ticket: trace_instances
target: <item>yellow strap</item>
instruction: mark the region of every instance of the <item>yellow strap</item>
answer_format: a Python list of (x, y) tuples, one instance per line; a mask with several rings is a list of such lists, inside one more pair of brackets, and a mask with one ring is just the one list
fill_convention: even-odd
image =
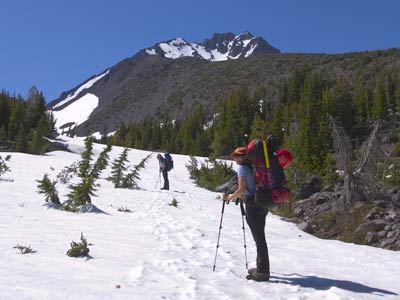
[(267, 143), (265, 139), (262, 140), (264, 155), (265, 159), (265, 163), (268, 170), (270, 167), (269, 157), (268, 154)]

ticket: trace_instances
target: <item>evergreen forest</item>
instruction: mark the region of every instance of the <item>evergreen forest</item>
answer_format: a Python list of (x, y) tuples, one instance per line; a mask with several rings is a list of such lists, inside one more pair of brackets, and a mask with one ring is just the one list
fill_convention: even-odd
[[(295, 158), (293, 168), (297, 173), (318, 175), (328, 183), (334, 180), (336, 166), (333, 154), (331, 118), (341, 125), (350, 139), (354, 154), (353, 160), (358, 161), (357, 152), (362, 143), (367, 139), (376, 121), (381, 119), (385, 132), (385, 142), (393, 146), (395, 150), (400, 149), (399, 138), (400, 90), (400, 68), (377, 69), (373, 72), (356, 74), (352, 80), (304, 65), (296, 67), (288, 77), (277, 85), (273, 94), (278, 94), (278, 102), (268, 98), (267, 88), (262, 86), (251, 89), (245, 86), (239, 86), (222, 100), (218, 111), (211, 116), (201, 104), (184, 121), (170, 120), (167, 115), (161, 120), (150, 116), (142, 122), (122, 125), (112, 137), (103, 136), (102, 142), (110, 141), (114, 145), (151, 150), (167, 150), (173, 153), (203, 156), (214, 158), (225, 157), (235, 148), (247, 144), (251, 139), (268, 134), (274, 134), (281, 146), (290, 150)], [(393, 152), (395, 157), (399, 150)], [(307, 176), (302, 176), (305, 181)]]
[(40, 154), (49, 150), (49, 144), (45, 138), (55, 137), (55, 133), (53, 116), (47, 112), (45, 99), (42, 92), (39, 92), (36, 87), (32, 87), (29, 92), (26, 100), (21, 95), (11, 95), (3, 89), (0, 93), (0, 151), (7, 150), (35, 154)]

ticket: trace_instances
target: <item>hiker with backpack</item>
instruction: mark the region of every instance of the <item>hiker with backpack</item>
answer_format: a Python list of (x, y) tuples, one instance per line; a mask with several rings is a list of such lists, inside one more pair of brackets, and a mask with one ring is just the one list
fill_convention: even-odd
[(258, 281), (269, 281), (270, 271), (268, 249), (265, 236), (265, 220), (269, 210), (255, 205), (255, 194), (256, 188), (252, 166), (248, 163), (246, 155), (247, 151), (245, 147), (240, 147), (231, 153), (234, 160), (239, 166), (237, 170), (238, 180), (238, 187), (232, 194), (224, 193), (222, 195), (224, 201), (236, 201), (237, 198), (243, 198), (245, 205), (246, 222), (249, 226), (256, 245), (257, 251), (256, 268), (249, 269), (246, 278), (247, 279)]
[(169, 190), (169, 184), (168, 173), (173, 167), (173, 161), (171, 156), (168, 152), (164, 154), (164, 158), (161, 154), (156, 155), (159, 162), (159, 172), (162, 173), (164, 181), (164, 184), (161, 190)]

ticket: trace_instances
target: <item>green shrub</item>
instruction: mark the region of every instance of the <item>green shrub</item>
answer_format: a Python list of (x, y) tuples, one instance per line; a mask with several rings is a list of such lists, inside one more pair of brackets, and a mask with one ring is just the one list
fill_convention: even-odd
[(71, 245), (71, 248), (67, 251), (67, 255), (71, 257), (88, 257), (89, 255), (89, 251), (88, 244), (86, 239), (83, 235), (83, 233), (81, 233), (81, 242), (79, 243), (72, 241), (70, 245)]
[(174, 197), (173, 199), (169, 205), (171, 206), (178, 207), (178, 202)]
[(216, 187), (230, 180), (236, 173), (232, 168), (232, 164), (228, 164), (225, 162), (219, 162), (216, 160), (211, 159), (204, 162), (206, 163), (202, 163), (200, 169), (198, 167), (198, 163), (197, 158), (191, 157), (191, 161), (186, 166), (190, 174), (190, 178), (195, 180), (195, 183), (202, 187), (215, 192)]

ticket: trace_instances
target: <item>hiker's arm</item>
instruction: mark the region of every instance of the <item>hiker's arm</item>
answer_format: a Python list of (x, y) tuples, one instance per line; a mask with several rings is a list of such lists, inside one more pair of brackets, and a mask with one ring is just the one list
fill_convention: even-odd
[(223, 193), (223, 198), (224, 200), (233, 201), (242, 196), (246, 190), (247, 185), (246, 176), (242, 176), (238, 177), (238, 186), (237, 190), (233, 193), (231, 194)]

